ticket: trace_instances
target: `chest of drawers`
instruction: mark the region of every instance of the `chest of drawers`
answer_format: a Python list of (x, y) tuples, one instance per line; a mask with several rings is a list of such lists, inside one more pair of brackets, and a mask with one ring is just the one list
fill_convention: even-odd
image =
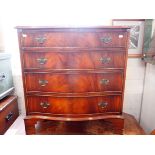
[(82, 121), (100, 119), (109, 119), (116, 127), (116, 132), (121, 133), (123, 129), (123, 122), (122, 111), (125, 80), (128, 44), (128, 36), (129, 32), (127, 27), (77, 27), (79, 28), (71, 27), (17, 27), (18, 33), (20, 51), (22, 68), (23, 81), (25, 96), (26, 110), (27, 116), (25, 119), (25, 123), (27, 134), (30, 134), (29, 129), (30, 125), (40, 119), (58, 120), (67, 121)]

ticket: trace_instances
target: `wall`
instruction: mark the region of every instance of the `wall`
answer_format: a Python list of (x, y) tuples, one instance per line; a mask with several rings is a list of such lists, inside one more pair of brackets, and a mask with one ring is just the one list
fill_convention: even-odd
[[(146, 68), (146, 74), (144, 82), (144, 87), (143, 100), (142, 104), (141, 117), (140, 122), (141, 126), (145, 129), (146, 133), (150, 133), (151, 131), (155, 129), (155, 65), (152, 65), (147, 63)], [(152, 34), (155, 32), (155, 20), (153, 20), (152, 31), (153, 29)], [(151, 46), (153, 51), (154, 47), (154, 40), (152, 38), (152, 43), (153, 45)]]
[(3, 52), (4, 50), (4, 38), (3, 35), (4, 37), (2, 26), (1, 20), (0, 22), (0, 52)]
[(143, 92), (143, 87), (145, 72), (145, 64), (140, 60), (142, 59), (134, 58), (129, 58), (128, 61), (127, 65), (126, 82), (125, 89), (124, 102), (124, 106), (123, 111), (128, 113), (134, 115), (137, 120), (139, 121), (140, 117), (141, 108)]
[(155, 65), (147, 64), (146, 69), (146, 74), (144, 86), (143, 105), (142, 103), (141, 117), (140, 122), (141, 126), (145, 129), (146, 133), (150, 133), (154, 128), (155, 130)]
[[(94, 6), (93, 2), (89, 3), (89, 7), (87, 7), (87, 13), (85, 8), (88, 4), (83, 1), (81, 3), (80, 0), (75, 3), (75, 2), (70, 1), (69, 6), (65, 5), (65, 3), (60, 5), (59, 0), (55, 1), (52, 5), (47, 5), (43, 7), (47, 9), (42, 8), (42, 3), (37, 2), (37, 8), (35, 2), (31, 0), (31, 5), (29, 5), (28, 0), (24, 2), (15, 0), (18, 7), (14, 6), (15, 2), (9, 2), (9, 7), (6, 2), (6, 5), (8, 9), (4, 9), (6, 7), (1, 5), (0, 11), (2, 11), (4, 16), (1, 17), (3, 32), (3, 37), (5, 49), (6, 52), (10, 52), (12, 55), (12, 64), (13, 76), (16, 93), (18, 96), (18, 100), (20, 111), (20, 113), (25, 114), (25, 110), (23, 93), (22, 82), (19, 54), (17, 34), (14, 27), (18, 25), (64, 25), (77, 25), (75, 26), (82, 25), (111, 25), (111, 20), (105, 19), (105, 15), (102, 11), (103, 9), (102, 5), (98, 3), (98, 9), (94, 11)], [(141, 102), (143, 90), (143, 84), (145, 67), (143, 63), (142, 63), (140, 59), (128, 59), (128, 63), (127, 72), (125, 92), (124, 105), (123, 111), (132, 114), (139, 120), (140, 111), (141, 107)], [(12, 19), (9, 14), (7, 12), (7, 10), (10, 10)], [(61, 12), (61, 14), (57, 9), (58, 7)], [(33, 10), (35, 5), (35, 11)]]

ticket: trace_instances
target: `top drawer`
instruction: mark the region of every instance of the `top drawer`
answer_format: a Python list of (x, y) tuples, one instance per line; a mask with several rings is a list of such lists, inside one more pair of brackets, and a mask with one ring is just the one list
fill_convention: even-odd
[(63, 32), (52, 32), (40, 31), (42, 32), (36, 31), (25, 31), (27, 32), (23, 32), (21, 36), (21, 46), (24, 47), (83, 47), (87, 48), (88, 47), (92, 48), (103, 47), (126, 47), (127, 35), (127, 33), (125, 32), (105, 32), (80, 32), (67, 32), (69, 31)]

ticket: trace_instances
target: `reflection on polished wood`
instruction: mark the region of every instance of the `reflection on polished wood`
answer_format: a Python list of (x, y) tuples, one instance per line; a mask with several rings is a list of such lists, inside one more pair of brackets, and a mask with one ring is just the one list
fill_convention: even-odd
[(151, 133), (151, 135), (155, 135), (155, 131), (154, 129)]
[(128, 54), (128, 58), (142, 58), (143, 55), (141, 54)]
[(45, 124), (46, 125), (47, 120), (51, 122), (60, 121), (67, 125), (62, 126), (60, 130), (65, 130), (70, 131), (70, 124), (79, 124), (80, 129), (85, 130), (85, 123), (88, 128), (87, 122), (92, 123), (99, 118), (103, 120), (99, 122), (104, 122), (105, 128), (113, 129), (115, 134), (122, 134), (124, 124), (124, 120), (122, 114), (126, 69), (129, 32), (129, 27), (89, 27), (85, 28), (81, 27), (74, 28), (70, 27), (66, 28), (58, 27), (57, 28), (49, 27), (17, 27), (18, 31), (23, 80), (24, 84), (24, 89), (26, 108), (26, 112), (25, 125), (27, 134), (35, 134), (35, 127)]
[[(120, 125), (123, 120), (123, 119), (119, 118), (121, 116), (118, 116), (117, 122), (115, 117), (115, 121), (112, 116), (108, 119), (106, 119), (107, 116), (106, 115), (104, 119), (95, 118), (97, 119), (95, 121), (94, 118), (89, 117), (91, 121), (87, 120), (88, 121), (72, 121), (69, 118), (64, 121), (58, 121), (48, 120), (52, 118), (48, 117), (31, 116), (30, 115), (25, 118), (25, 122), (27, 126), (26, 130), (27, 134), (47, 135), (105, 135), (122, 134), (121, 131), (121, 130), (116, 130), (116, 126), (119, 129), (118, 120), (120, 121)], [(136, 120), (133, 116), (125, 113), (124, 114), (123, 112), (124, 122), (124, 126), (123, 135), (144, 135), (145, 133)]]

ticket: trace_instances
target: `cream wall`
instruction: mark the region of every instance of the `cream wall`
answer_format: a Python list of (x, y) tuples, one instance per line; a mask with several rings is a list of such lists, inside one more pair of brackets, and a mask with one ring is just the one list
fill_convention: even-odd
[(4, 36), (1, 22), (0, 20), (0, 52), (3, 52), (4, 50)]
[[(37, 2), (37, 7), (35, 1), (30, 1), (28, 0), (24, 2), (16, 0), (12, 2), (9, 2), (9, 7), (6, 2), (6, 4), (0, 6), (0, 10), (1, 20), (1, 27), (3, 30), (3, 36), (0, 37), (4, 39), (3, 40), (5, 49), (6, 52), (10, 52), (12, 55), (12, 64), (13, 76), (16, 93), (18, 96), (19, 109), (21, 114), (25, 114), (24, 100), (22, 82), (20, 63), (19, 54), (17, 34), (14, 27), (18, 25), (27, 25), (31, 26), (36, 25), (53, 25), (76, 25), (74, 26), (83, 25), (111, 25), (111, 20), (105, 18), (105, 13), (102, 12), (103, 8), (102, 4), (98, 4), (98, 9), (94, 11), (94, 6), (96, 1), (89, 3), (89, 7), (87, 7), (87, 12), (85, 6), (88, 6), (88, 4), (81, 0), (75, 2), (71, 1), (67, 7), (66, 2), (61, 1), (61, 6), (59, 0), (55, 1), (52, 5), (47, 5), (42, 8), (42, 3)], [(129, 59), (128, 61), (126, 82), (124, 104), (123, 111), (132, 114), (139, 120), (143, 90), (143, 83), (144, 79), (145, 67), (143, 63), (142, 63), (140, 59)], [(15, 3), (18, 4), (18, 7), (13, 7)], [(8, 15), (7, 11), (11, 12), (11, 18), (9, 13)], [(109, 8), (105, 7), (104, 11)], [(30, 6), (28, 2), (32, 2)], [(33, 10), (35, 5), (35, 11)], [(6, 10), (6, 5), (8, 9)]]
[(155, 130), (155, 65), (147, 64), (146, 69), (146, 75), (144, 83), (144, 90), (143, 101), (141, 113), (141, 117), (140, 122), (142, 127), (145, 129), (146, 133), (150, 133), (154, 128)]
[[(145, 129), (146, 133), (150, 133), (151, 131), (155, 129), (155, 65), (152, 65), (147, 63), (146, 67), (146, 71), (144, 83), (144, 90), (142, 104), (141, 117), (140, 122), (141, 126)], [(155, 20), (153, 20), (153, 24), (152, 29), (153, 29), (152, 34), (155, 30)]]
[(123, 111), (128, 113), (134, 115), (137, 120), (139, 121), (140, 119), (141, 108), (142, 102), (143, 91), (143, 87), (145, 72), (145, 64), (140, 60), (142, 59), (135, 58), (132, 58), (128, 59), (127, 67), (126, 80), (125, 89), (124, 102), (124, 106)]

